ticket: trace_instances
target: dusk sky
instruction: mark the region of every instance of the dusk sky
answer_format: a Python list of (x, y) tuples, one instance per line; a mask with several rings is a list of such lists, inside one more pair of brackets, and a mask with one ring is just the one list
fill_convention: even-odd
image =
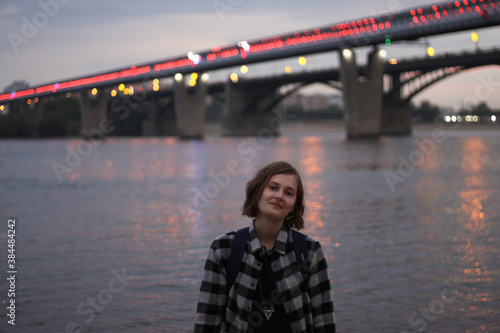
[[(2, 63), (0, 86), (1, 91), (14, 80), (25, 80), (31, 85), (35, 85), (183, 55), (190, 51), (202, 51), (218, 45), (222, 46), (239, 41), (298, 31), (364, 17), (385, 14), (439, 2), (423, 0), (345, 1), (318, 1), (208, 0), (203, 1), (57, 0), (23, 1), (8, 0), (0, 2), (0, 24), (2, 35), (0, 42), (0, 56)], [(441, 106), (457, 107), (465, 96), (469, 95), (484, 81), (492, 82), (491, 94), (481, 94), (490, 107), (500, 108), (500, 66), (489, 66), (470, 70), (439, 82), (415, 97), (414, 103), (426, 99)], [(444, 51), (474, 50), (474, 45), (470, 38), (471, 30), (427, 39), (438, 55)], [(386, 48), (389, 57), (422, 56), (426, 55), (426, 48), (421, 45), (395, 44)], [(480, 47), (500, 47), (499, 28), (478, 29)], [(333, 67), (337, 65), (338, 55), (329, 53), (308, 58), (308, 67)], [(282, 61), (278, 64), (253, 65), (260, 73), (275, 70), (287, 61)], [(27, 22), (31, 23), (44, 17), (48, 19), (35, 30), (26, 30)], [(24, 38), (23, 42), (16, 45), (9, 38), (13, 33)], [(327, 88), (315, 86), (308, 91), (328, 92)], [(358, 51), (358, 62), (364, 62), (363, 49)]]

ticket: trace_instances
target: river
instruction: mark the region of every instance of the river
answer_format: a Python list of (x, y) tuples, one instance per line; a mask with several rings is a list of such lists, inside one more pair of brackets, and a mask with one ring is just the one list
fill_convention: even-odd
[[(203, 266), (211, 241), (220, 234), (248, 225), (249, 221), (241, 216), (245, 184), (261, 166), (276, 160), (287, 160), (301, 172), (306, 192), (305, 232), (321, 242), (328, 262), (339, 332), (500, 332), (500, 129), (449, 129), (434, 125), (426, 130), (417, 130), (409, 137), (383, 137), (372, 140), (346, 140), (343, 132), (295, 132), (276, 137), (238, 138), (209, 135), (202, 141), (181, 141), (173, 137), (139, 138), (109, 138), (102, 142), (84, 141), (78, 138), (34, 140), (0, 140), (0, 255), (2, 310), (0, 332), (191, 332)], [(15, 231), (15, 273), (9, 274), (8, 259), (8, 222)], [(6, 308), (15, 299), (15, 311)], [(13, 286), (16, 295), (7, 296)], [(14, 275), (15, 281), (4, 279)]]

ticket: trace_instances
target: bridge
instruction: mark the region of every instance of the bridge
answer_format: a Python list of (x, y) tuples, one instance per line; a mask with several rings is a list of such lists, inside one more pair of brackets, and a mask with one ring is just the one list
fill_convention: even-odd
[[(158, 78), (175, 77), (174, 96), (179, 136), (187, 138), (202, 137), (205, 108), (204, 100), (207, 93), (207, 72), (242, 65), (329, 51), (339, 51), (341, 79), (347, 115), (347, 133), (349, 137), (380, 135), (386, 132), (382, 125), (390, 118), (394, 134), (407, 132), (407, 124), (399, 125), (405, 118), (398, 114), (401, 105), (391, 105), (392, 113), (388, 116), (383, 114), (384, 95), (382, 82), (386, 64), (383, 51), (376, 48), (377, 44), (417, 39), (423, 37), (471, 29), (476, 29), (498, 25), (500, 21), (500, 1), (486, 0), (464, 0), (451, 2), (442, 2), (424, 7), (414, 8), (383, 16), (363, 18), (281, 35), (250, 41), (243, 41), (223, 47), (217, 46), (201, 52), (188, 52), (186, 56), (167, 59), (158, 62), (141, 64), (102, 73), (50, 83), (31, 88), (0, 95), (0, 103), (7, 104), (20, 101), (22, 105), (58, 94), (75, 93), (79, 98), (82, 109), (83, 129), (87, 131), (98, 128), (106, 116), (110, 90), (121, 85), (150, 81)], [(270, 113), (247, 112), (250, 104), (263, 95), (262, 88), (246, 89), (228, 80), (226, 84), (226, 135), (254, 135), (269, 119)], [(375, 46), (370, 55), (364, 76), (360, 78), (353, 49), (364, 46)], [(41, 117), (35, 110), (42, 103), (30, 103), (30, 109), (22, 112), (32, 115), (30, 119), (35, 122)], [(182, 76), (191, 73), (200, 73), (192, 86), (187, 88)], [(398, 96), (401, 83), (395, 78), (393, 93), (385, 96)]]

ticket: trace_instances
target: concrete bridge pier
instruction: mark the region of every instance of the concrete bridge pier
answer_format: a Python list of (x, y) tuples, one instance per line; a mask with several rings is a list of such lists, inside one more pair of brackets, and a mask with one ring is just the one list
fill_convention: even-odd
[(196, 82), (196, 86), (187, 88), (183, 78), (180, 74), (176, 74), (174, 86), (174, 99), (175, 113), (177, 121), (177, 126), (178, 134), (181, 139), (203, 139), (206, 107), (207, 83), (203, 75)]
[(277, 91), (274, 87), (258, 87), (239, 84), (228, 81), (225, 88), (226, 95), (225, 114), (225, 118), (223, 122), (222, 135), (231, 136), (257, 136), (261, 134), (265, 131), (267, 135), (271, 134), (275, 136), (279, 134), (279, 127), (272, 119), (276, 117), (271, 111), (275, 103)]
[(409, 105), (401, 99), (400, 78), (400, 73), (396, 73), (392, 75), (392, 94), (384, 96), (384, 100), (382, 113), (381, 134), (386, 135), (410, 135), (412, 131), (411, 127), (412, 117)]
[(343, 49), (340, 53), (341, 75), (344, 91), (344, 101), (346, 113), (346, 129), (348, 138), (379, 136), (381, 132), (382, 103), (383, 91), (383, 77), (385, 62), (385, 51), (375, 49), (369, 54), (368, 59), (367, 73), (365, 77), (359, 77), (354, 52), (349, 49)]
[(142, 132), (143, 136), (165, 136), (172, 135), (170, 136), (178, 135), (177, 126), (175, 119), (173, 107), (172, 98), (163, 99), (159, 97), (154, 97), (145, 102), (147, 106), (144, 108), (146, 112), (146, 117), (142, 124)]
[(89, 94), (87, 90), (80, 90), (75, 96), (79, 102), (81, 111), (82, 127), (82, 134), (88, 138), (97, 136), (102, 138), (111, 131), (111, 127), (110, 121), (107, 117), (108, 101), (108, 95), (103, 90), (93, 94)]
[(39, 126), (41, 122), (43, 115), (43, 104), (42, 99), (38, 99), (38, 103), (33, 100), (30, 100), (30, 104), (27, 103), (27, 100), (23, 100), (19, 101), (20, 113), (21, 116), (33, 125), (33, 129), (32, 136), (39, 137)]

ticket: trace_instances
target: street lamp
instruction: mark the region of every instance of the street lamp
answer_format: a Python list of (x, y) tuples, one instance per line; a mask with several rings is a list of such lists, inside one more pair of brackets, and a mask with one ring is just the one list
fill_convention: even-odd
[(478, 40), (479, 38), (477, 33), (476, 32), (472, 32), (471, 35), (471, 39), (474, 43), (476, 52), (478, 49)]
[(427, 54), (431, 57), (434, 56), (435, 53), (434, 48), (429, 46), (427, 50)]

